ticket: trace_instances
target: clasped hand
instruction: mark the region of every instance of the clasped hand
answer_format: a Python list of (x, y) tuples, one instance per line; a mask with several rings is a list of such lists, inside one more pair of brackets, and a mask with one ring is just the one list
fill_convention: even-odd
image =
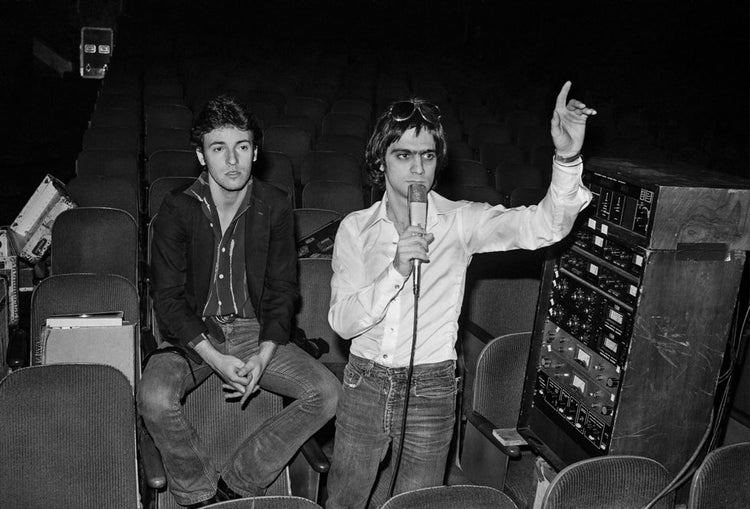
[(234, 356), (221, 354), (220, 360), (213, 368), (219, 374), (223, 381), (222, 387), (225, 391), (225, 399), (230, 400), (239, 398), (242, 406), (251, 395), (259, 390), (258, 381), (265, 367), (261, 358), (257, 355), (253, 355), (245, 362)]

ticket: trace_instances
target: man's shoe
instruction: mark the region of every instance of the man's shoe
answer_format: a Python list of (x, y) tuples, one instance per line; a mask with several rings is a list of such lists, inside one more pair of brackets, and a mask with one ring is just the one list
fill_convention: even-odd
[(224, 480), (220, 477), (217, 484), (217, 492), (214, 497), (216, 502), (218, 502), (243, 498), (243, 496), (235, 492), (228, 486)]

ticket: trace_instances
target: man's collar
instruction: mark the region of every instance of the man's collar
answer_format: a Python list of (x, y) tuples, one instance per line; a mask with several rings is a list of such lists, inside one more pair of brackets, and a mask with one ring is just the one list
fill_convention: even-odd
[[(458, 202), (449, 200), (434, 191), (429, 191), (428, 196), (427, 221), (427, 231), (436, 224), (439, 216), (449, 214), (463, 207), (468, 206), (468, 202)], [(378, 222), (382, 220), (388, 220), (387, 215), (387, 204), (388, 198), (386, 192), (382, 199), (364, 225), (362, 230), (365, 231), (373, 226)]]
[[(196, 179), (194, 183), (189, 186), (184, 192), (186, 194), (196, 199), (205, 205), (210, 212), (213, 204), (213, 200), (211, 194), (208, 179), (208, 173), (205, 169)], [(248, 191), (245, 196), (243, 202), (243, 208), (249, 206), (251, 202), (252, 188), (252, 176), (251, 179), (248, 183)]]
[(206, 195), (210, 193), (208, 181), (208, 173), (205, 169), (188, 188), (183, 192), (189, 195), (202, 202), (203, 202)]

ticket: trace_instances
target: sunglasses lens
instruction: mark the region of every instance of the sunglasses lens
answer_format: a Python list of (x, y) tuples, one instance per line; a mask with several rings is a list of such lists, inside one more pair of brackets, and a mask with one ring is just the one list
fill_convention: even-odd
[(413, 102), (407, 101), (401, 101), (393, 104), (390, 110), (391, 117), (395, 120), (400, 122), (408, 119), (414, 114), (416, 106)]
[(419, 103), (418, 107), (423, 118), (427, 121), (431, 123), (436, 123), (440, 120), (441, 116), (439, 108), (435, 105), (431, 103)]

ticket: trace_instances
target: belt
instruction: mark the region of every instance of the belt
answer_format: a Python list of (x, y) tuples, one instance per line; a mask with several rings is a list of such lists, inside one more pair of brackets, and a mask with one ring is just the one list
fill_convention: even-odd
[(238, 318), (237, 314), (231, 313), (233, 314), (221, 315), (215, 315), (214, 318), (218, 323), (225, 324), (230, 324), (234, 322)]

